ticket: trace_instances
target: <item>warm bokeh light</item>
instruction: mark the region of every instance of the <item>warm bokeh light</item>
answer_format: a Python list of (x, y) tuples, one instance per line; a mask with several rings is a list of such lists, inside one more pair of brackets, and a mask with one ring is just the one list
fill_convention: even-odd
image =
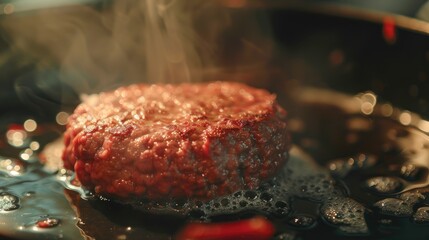
[(33, 152), (34, 154), (33, 150), (32, 150), (28, 148), (29, 149), (25, 149), (20, 155), (20, 158), (23, 160), (27, 161), (31, 159), (33, 156)]
[(59, 112), (56, 116), (56, 122), (60, 125), (66, 125), (68, 121), (69, 114), (65, 112)]
[(36, 130), (37, 128), (37, 122), (35, 120), (31, 119), (27, 119), (24, 123), (23, 125), (25, 130), (29, 132), (32, 132)]
[(377, 102), (377, 97), (374, 93), (370, 92), (366, 92), (359, 96), (358, 97), (361, 102), (361, 104), (360, 109), (363, 114), (368, 115), (372, 114), (375, 106)]
[(370, 115), (373, 111), (373, 107), (374, 107), (371, 103), (367, 102), (363, 102), (365, 103), (362, 103), (361, 108), (361, 112), (367, 115)]
[(27, 140), (27, 135), (26, 131), (22, 130), (17, 130), (11, 129), (6, 132), (6, 137), (7, 139), (9, 144), (15, 147), (20, 147), (24, 145), (26, 138)]
[(6, 14), (10, 14), (14, 13), (15, 9), (15, 6), (14, 5), (9, 3), (10, 4), (5, 4), (3, 7), (3, 13)]
[(401, 124), (406, 125), (410, 125), (412, 121), (412, 117), (410, 113), (411, 112), (406, 111), (402, 112), (399, 116), (399, 120)]
[(6, 172), (9, 175), (14, 176), (18, 176), (22, 174), (25, 170), (25, 166), (19, 161), (15, 159), (5, 158), (0, 158), (0, 171)]
[(39, 142), (35, 141), (32, 141), (29, 146), (31, 150), (35, 151), (39, 150), (40, 146)]
[(381, 105), (381, 106), (380, 110), (382, 115), (386, 117), (390, 117), (393, 113), (393, 108), (391, 104), (387, 104), (388, 103)]

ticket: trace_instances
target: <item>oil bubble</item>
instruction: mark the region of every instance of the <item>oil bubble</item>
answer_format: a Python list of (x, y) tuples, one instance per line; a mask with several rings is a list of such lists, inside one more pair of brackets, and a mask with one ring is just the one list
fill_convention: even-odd
[(1, 194), (0, 192), (0, 211), (10, 211), (18, 209), (20, 207), (19, 202), (19, 198), (16, 196), (6, 192), (2, 192)]
[(375, 203), (374, 206), (379, 209), (382, 214), (400, 217), (412, 216), (411, 215), (413, 212), (412, 205), (408, 204), (402, 200), (394, 198), (386, 198)]
[(223, 198), (221, 201), (221, 205), (224, 206), (228, 206), (230, 201), (229, 202), (228, 198)]
[(414, 205), (420, 202), (426, 198), (420, 193), (416, 191), (417, 192), (407, 192), (400, 195), (399, 198), (387, 198), (379, 201), (374, 204), (375, 207), (379, 209), (382, 214), (393, 216), (402, 217), (407, 217), (412, 215), (413, 211)]
[(270, 193), (264, 192), (263, 192), (260, 197), (262, 201), (263, 200), (264, 202), (268, 202), (272, 201), (273, 197)]
[(240, 201), (239, 203), (240, 207), (244, 207), (243, 208), (247, 206), (249, 204), (245, 201)]
[(277, 217), (281, 217), (286, 216), (289, 212), (290, 211), (289, 204), (283, 201), (277, 201), (275, 204), (276, 211), (275, 214)]
[(254, 191), (247, 191), (244, 193), (244, 197), (249, 200), (256, 200), (254, 199), (258, 198), (258, 194)]

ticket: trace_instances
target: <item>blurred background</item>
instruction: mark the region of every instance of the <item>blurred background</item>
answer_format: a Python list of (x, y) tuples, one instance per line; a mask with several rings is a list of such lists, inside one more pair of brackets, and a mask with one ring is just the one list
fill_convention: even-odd
[(311, 0), (308, 2), (315, 3), (325, 3), (342, 5), (347, 6), (360, 8), (370, 10), (380, 11), (393, 13), (410, 17), (415, 17), (419, 18), (419, 12), (424, 11), (426, 0), (397, 1), (385, 0), (378, 0), (374, 1), (368, 0)]

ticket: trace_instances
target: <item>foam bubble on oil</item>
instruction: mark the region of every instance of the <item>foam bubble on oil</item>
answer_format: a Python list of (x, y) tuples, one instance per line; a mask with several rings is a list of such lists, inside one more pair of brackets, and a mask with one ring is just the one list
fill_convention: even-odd
[(305, 161), (301, 158), (304, 153), (297, 149), (292, 149), (290, 158), (288, 163), (279, 176), (270, 181), (264, 183), (258, 188), (254, 190), (240, 190), (230, 195), (217, 198), (207, 202), (197, 201), (184, 201), (179, 204), (175, 201), (166, 201), (161, 204), (157, 203), (147, 202), (141, 203), (137, 208), (152, 212), (170, 212), (178, 214), (189, 214), (191, 217), (203, 219), (219, 215), (235, 214), (247, 211), (253, 211), (262, 214), (270, 215), (282, 218), (288, 216), (290, 209), (290, 199), (294, 197), (303, 197), (318, 201), (322, 201), (333, 192), (333, 182), (328, 173), (319, 168), (307, 155)]
[[(255, 190), (241, 190), (227, 196), (219, 197), (207, 202), (195, 200), (173, 200), (157, 201), (143, 200), (126, 202), (141, 211), (161, 215), (186, 216), (192, 219), (209, 220), (218, 216), (248, 214), (246, 213), (260, 214), (282, 219), (289, 219), (290, 225), (297, 227), (309, 228), (315, 223), (315, 217), (304, 215), (289, 216), (291, 212), (291, 200), (298, 198), (322, 204), (322, 214), (329, 223), (337, 227), (340, 232), (349, 233), (364, 233), (368, 231), (363, 215), (365, 210), (363, 206), (345, 196), (343, 191), (335, 187), (335, 183), (327, 170), (317, 165), (312, 158), (296, 147), (293, 147), (290, 153), (290, 158), (287, 164), (282, 170), (277, 177), (264, 183)], [(60, 170), (58, 179), (63, 182), (66, 188), (79, 192), (85, 199), (95, 199), (90, 193), (73, 184), (74, 178), (73, 174), (67, 174), (67, 171)], [(106, 201), (112, 201), (100, 196), (99, 200)], [(331, 214), (335, 212), (335, 217)]]
[(412, 191), (410, 192), (406, 192), (402, 194), (397, 198), (389, 198), (383, 199), (375, 203), (374, 206), (379, 209), (382, 214), (400, 217), (407, 217), (411, 216), (414, 212), (414, 206), (418, 203), (425, 199), (425, 196), (417, 191)]
[[(322, 216), (340, 232), (350, 234), (366, 234), (368, 230), (364, 217), (365, 207), (345, 196), (344, 191), (336, 187), (334, 181), (327, 170), (317, 165), (314, 160), (296, 147), (293, 147), (290, 154), (290, 159), (279, 175), (273, 179), (264, 183), (255, 190), (241, 190), (227, 196), (219, 197), (207, 202), (195, 200), (175, 200), (157, 201), (143, 200), (126, 202), (141, 211), (161, 215), (185, 216), (189, 218), (205, 221), (221, 216), (232, 215), (237, 216), (253, 213), (286, 220), (292, 226), (304, 228), (310, 228), (315, 225), (316, 216), (296, 214), (290, 216), (292, 208), (291, 203), (295, 199), (304, 199), (321, 205)], [(99, 200), (106, 201), (113, 201), (100, 196)], [(73, 181), (71, 177), (62, 180)]]
[(351, 234), (364, 234), (368, 233), (368, 227), (366, 223), (364, 215), (365, 211), (365, 207), (359, 203), (351, 199), (340, 196), (336, 196), (329, 201), (323, 204), (321, 209), (322, 215), (327, 222), (338, 226), (341, 231)]

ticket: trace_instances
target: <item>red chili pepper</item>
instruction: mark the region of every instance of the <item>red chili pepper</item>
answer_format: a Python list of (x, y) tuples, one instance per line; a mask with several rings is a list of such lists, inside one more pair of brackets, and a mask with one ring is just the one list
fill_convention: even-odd
[(269, 221), (262, 217), (254, 217), (254, 218), (232, 222), (220, 223), (191, 223), (186, 226), (178, 235), (176, 239), (179, 240), (235, 240), (239, 239), (254, 240), (265, 240), (270, 239), (273, 235), (275, 231), (273, 224)]

